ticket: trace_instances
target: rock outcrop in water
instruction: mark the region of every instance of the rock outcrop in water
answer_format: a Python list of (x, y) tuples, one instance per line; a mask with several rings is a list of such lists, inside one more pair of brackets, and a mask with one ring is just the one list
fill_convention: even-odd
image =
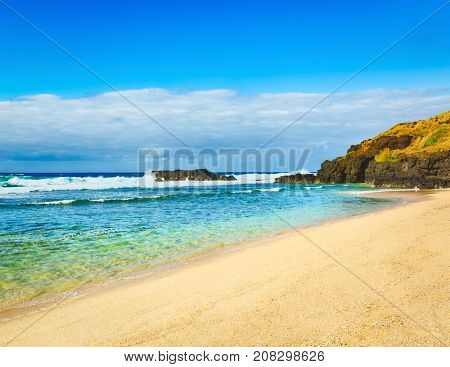
[(279, 177), (275, 179), (275, 183), (294, 183), (307, 184), (316, 183), (318, 180), (315, 174), (306, 174), (296, 173), (298, 174), (287, 175)]
[(332, 161), (324, 161), (317, 173), (318, 181), (326, 183), (368, 183), (377, 186), (410, 187), (431, 188), (450, 187), (450, 110), (429, 119), (415, 122), (397, 124), (385, 132), (373, 138), (351, 146), (345, 155)]
[(237, 179), (232, 175), (222, 175), (215, 173), (213, 173), (205, 169), (185, 170), (178, 170), (180, 169), (171, 171), (169, 170), (152, 171), (151, 174), (155, 177), (155, 181), (159, 182), (166, 181), (187, 181), (185, 180), (194, 181), (234, 181)]

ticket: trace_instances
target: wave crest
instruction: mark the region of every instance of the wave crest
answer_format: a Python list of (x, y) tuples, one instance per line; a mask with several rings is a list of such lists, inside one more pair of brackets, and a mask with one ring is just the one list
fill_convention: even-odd
[(20, 205), (68, 205), (95, 203), (112, 203), (117, 202), (138, 201), (142, 201), (158, 199), (167, 197), (169, 195), (154, 195), (150, 196), (138, 197), (114, 198), (110, 198), (88, 199), (72, 199), (49, 201), (36, 202), (24, 203)]
[(75, 176), (69, 177), (64, 176), (60, 177), (42, 178), (15, 175), (2, 182), (0, 188), (0, 195), (19, 194), (25, 194), (37, 191), (95, 190), (123, 189), (128, 188), (137, 188), (143, 185), (146, 188), (157, 188), (178, 187), (228, 185), (247, 184), (267, 184), (274, 183), (275, 179), (287, 173), (271, 173), (261, 174), (257, 173), (243, 174), (234, 174), (236, 181), (170, 181), (156, 182), (150, 172), (141, 178), (121, 176), (109, 177), (98, 176), (96, 177), (79, 177)]

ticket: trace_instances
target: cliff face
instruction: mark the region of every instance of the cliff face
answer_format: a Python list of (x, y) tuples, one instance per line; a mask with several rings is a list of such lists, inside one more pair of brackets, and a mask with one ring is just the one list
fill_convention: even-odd
[(232, 175), (222, 175), (215, 173), (213, 173), (205, 169), (198, 169), (194, 170), (175, 170), (171, 171), (167, 170), (153, 171), (152, 172), (157, 182), (166, 181), (183, 181), (187, 180), (194, 181), (234, 181), (237, 179)]
[(377, 136), (350, 147), (345, 156), (329, 161), (323, 162), (320, 169), (317, 173), (317, 177), (320, 182), (331, 183), (367, 183), (381, 186), (436, 188), (450, 186), (450, 111), (449, 111), (428, 119), (415, 122), (397, 124), (392, 128)]

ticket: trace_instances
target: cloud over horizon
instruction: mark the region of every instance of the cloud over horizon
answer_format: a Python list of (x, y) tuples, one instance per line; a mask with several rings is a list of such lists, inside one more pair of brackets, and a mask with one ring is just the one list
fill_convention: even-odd
[[(1, 161), (28, 161), (37, 168), (39, 161), (124, 161), (135, 162), (138, 148), (170, 148), (183, 147), (180, 143), (115, 92), (106, 92), (91, 97), (73, 98), (62, 98), (53, 94), (28, 95), (17, 99), (0, 101), (0, 151)], [(222, 89), (181, 92), (164, 89), (149, 88), (134, 90), (126, 90), (121, 93), (186, 143), (193, 148), (257, 148), (306, 111), (326, 95), (309, 93), (264, 93), (253, 95), (241, 95), (232, 90)], [(322, 160), (341, 155), (347, 147), (384, 130), (396, 123), (427, 118), (450, 108), (450, 89), (408, 89), (396, 90), (379, 89), (360, 92), (338, 93), (327, 100), (272, 142), (269, 147), (286, 148), (311, 148), (313, 153), (308, 168), (315, 169)]]

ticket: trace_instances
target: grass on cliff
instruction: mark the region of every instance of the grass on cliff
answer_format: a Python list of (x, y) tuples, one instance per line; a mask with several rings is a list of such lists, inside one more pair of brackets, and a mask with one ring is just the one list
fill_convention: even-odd
[(387, 148), (383, 149), (378, 155), (375, 156), (375, 161), (380, 163), (383, 162), (397, 162), (399, 159), (399, 154), (398, 150), (390, 150)]
[(378, 162), (394, 162), (400, 159), (399, 157), (415, 154), (441, 152), (450, 150), (450, 110), (425, 120), (421, 120), (413, 122), (401, 123), (395, 125), (391, 128), (371, 139), (362, 142), (360, 148), (350, 154), (355, 154), (364, 153), (370, 146), (373, 141), (383, 136), (394, 136), (398, 137), (405, 136), (412, 136), (412, 141), (406, 148), (393, 150), (385, 149), (378, 153), (375, 159)]
[(436, 131), (431, 134), (426, 141), (425, 140), (424, 146), (431, 146), (448, 137), (448, 131), (449, 131), (448, 127), (443, 127)]

